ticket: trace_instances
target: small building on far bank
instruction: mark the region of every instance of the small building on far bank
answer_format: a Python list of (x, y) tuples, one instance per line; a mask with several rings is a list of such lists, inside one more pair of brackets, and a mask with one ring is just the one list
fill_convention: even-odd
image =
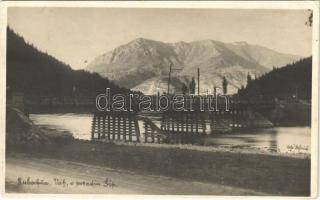
[(7, 92), (6, 105), (19, 110), (24, 113), (28, 116), (25, 106), (25, 102), (24, 93), (20, 92), (12, 92), (7, 90)]

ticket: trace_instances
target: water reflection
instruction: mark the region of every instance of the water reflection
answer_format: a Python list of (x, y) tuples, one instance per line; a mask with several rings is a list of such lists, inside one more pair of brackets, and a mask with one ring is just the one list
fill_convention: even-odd
[(278, 147), (277, 136), (277, 131), (274, 129), (273, 128), (270, 132), (270, 147), (269, 145), (270, 150), (274, 151), (278, 151)]
[[(201, 143), (205, 145), (221, 146), (235, 148), (256, 148), (273, 151), (292, 153), (310, 153), (310, 139), (311, 131), (310, 127), (276, 127), (278, 128), (267, 129), (263, 129), (239, 133), (217, 134), (210, 135), (210, 137), (206, 137)], [(54, 129), (68, 131), (73, 133), (74, 137), (79, 139), (90, 140), (91, 134), (91, 130), (92, 114), (31, 114), (30, 117), (32, 121), (36, 124), (44, 126)], [(154, 117), (153, 120), (156, 125), (160, 126), (160, 117)], [(142, 128), (142, 124), (138, 125)]]
[(29, 117), (35, 124), (44, 126), (48, 128), (71, 132), (75, 138), (86, 140), (90, 140), (91, 136), (91, 130), (92, 116), (94, 115), (88, 114), (31, 114)]
[(310, 127), (276, 127), (278, 128), (264, 129), (240, 133), (216, 134), (211, 136), (207, 138), (203, 141), (205, 145), (211, 145), (229, 147), (248, 148), (257, 148), (266, 150), (271, 151), (283, 152), (288, 153), (310, 153), (311, 133)]

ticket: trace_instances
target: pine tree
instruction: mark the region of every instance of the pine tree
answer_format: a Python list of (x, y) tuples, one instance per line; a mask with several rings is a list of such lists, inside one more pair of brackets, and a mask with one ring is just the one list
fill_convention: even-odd
[(224, 76), (223, 78), (222, 84), (223, 88), (223, 93), (226, 94), (227, 94), (227, 90), (228, 82), (226, 78)]
[(195, 89), (196, 85), (194, 77), (192, 77), (192, 79), (189, 85), (190, 92), (191, 94), (195, 94)]
[(247, 85), (249, 85), (251, 83), (252, 79), (251, 75), (250, 74), (249, 72), (247, 75)]
[(188, 90), (188, 89), (185, 83), (182, 83), (182, 92), (185, 96), (186, 94)]

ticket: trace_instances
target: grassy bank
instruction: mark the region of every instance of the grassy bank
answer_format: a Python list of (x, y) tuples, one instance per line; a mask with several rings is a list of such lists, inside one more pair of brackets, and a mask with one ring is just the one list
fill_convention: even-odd
[[(196, 181), (224, 186), (228, 186), (252, 190), (256, 192), (278, 195), (308, 196), (310, 193), (310, 158), (306, 157), (302, 157), (296, 158), (276, 155), (240, 152), (217, 151), (205, 151), (195, 148), (187, 149), (159, 146), (147, 146), (139, 144), (120, 144), (74, 140), (71, 133), (45, 129), (35, 125), (18, 110), (7, 108), (6, 127), (6, 158), (20, 159), (14, 156), (18, 153), (27, 154), (31, 159), (46, 160), (42, 158), (54, 159), (58, 161), (72, 161), (97, 166), (134, 171), (143, 175), (160, 175), (172, 177), (188, 181)], [(22, 160), (21, 162), (22, 166), (26, 162)], [(61, 164), (61, 168), (66, 167)]]
[(35, 158), (49, 158), (87, 163), (93, 165), (104, 166), (119, 169), (131, 170), (140, 173), (169, 176), (187, 180), (206, 182), (249, 189), (259, 192), (269, 193), (273, 195), (291, 195), (308, 196), (310, 192), (310, 159), (306, 158), (291, 158), (272, 155), (252, 154), (229, 152), (207, 152), (192, 150), (173, 148), (158, 148), (147, 146), (122, 145), (116, 144), (75, 140), (67, 144), (63, 144), (51, 143), (41, 147), (35, 148), (15, 148), (7, 151), (7, 156), (11, 157), (13, 152), (21, 152), (26, 153)]

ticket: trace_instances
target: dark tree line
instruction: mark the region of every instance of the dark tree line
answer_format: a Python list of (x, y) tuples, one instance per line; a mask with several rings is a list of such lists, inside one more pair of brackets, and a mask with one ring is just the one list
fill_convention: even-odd
[(99, 93), (105, 92), (106, 87), (111, 88), (111, 93), (129, 93), (129, 90), (117, 86), (112, 82), (96, 73), (92, 73), (82, 70), (72, 70), (70, 66), (39, 50), (32, 45), (27, 43), (24, 39), (9, 28), (7, 28), (7, 89), (12, 92), (22, 92), (27, 96), (46, 96), (57, 97), (77, 95), (95, 96)]
[(189, 94), (195, 94), (196, 89), (196, 85), (194, 77), (192, 77), (192, 79), (188, 84), (188, 80), (186, 83), (182, 83), (181, 86), (181, 90), (184, 95)]
[(306, 25), (312, 27), (313, 21), (313, 11), (311, 10), (309, 10), (310, 12), (309, 16), (306, 22), (305, 23)]
[(255, 98), (272, 99), (276, 98), (281, 99), (288, 99), (295, 98), (307, 100), (311, 100), (312, 76), (312, 57), (307, 57), (309, 58), (302, 59), (298, 61), (280, 68), (275, 68), (270, 72), (261, 76), (254, 80), (252, 80), (250, 75), (248, 75), (248, 82), (246, 87), (239, 88), (238, 94), (240, 98), (255, 99)]

